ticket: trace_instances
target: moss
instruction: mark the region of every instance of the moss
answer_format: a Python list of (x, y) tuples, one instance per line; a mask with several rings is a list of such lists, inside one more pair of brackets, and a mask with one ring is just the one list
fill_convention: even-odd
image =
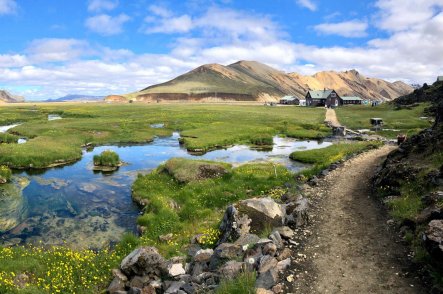
[(172, 158), (165, 163), (164, 167), (167, 172), (174, 178), (179, 182), (184, 183), (201, 180), (220, 177), (228, 173), (231, 168), (231, 165), (224, 163), (218, 163), (202, 160), (193, 160), (182, 158)]

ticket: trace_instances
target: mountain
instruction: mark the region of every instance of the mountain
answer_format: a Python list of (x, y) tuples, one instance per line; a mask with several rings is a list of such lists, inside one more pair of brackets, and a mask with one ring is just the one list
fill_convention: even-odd
[(8, 92), (5, 90), (0, 90), (0, 103), (11, 103), (24, 102), (24, 97), (20, 96), (13, 95)]
[(367, 78), (354, 70), (343, 72), (320, 72), (312, 76), (305, 76), (295, 73), (288, 74), (261, 63), (253, 61), (240, 61), (227, 66), (216, 64), (203, 65), (170, 81), (145, 88), (140, 91), (123, 95), (111, 95), (104, 99), (108, 101), (125, 101), (129, 100), (149, 102), (186, 100), (191, 101), (276, 101), (286, 95), (292, 95), (303, 98), (308, 90), (318, 90), (326, 88), (335, 89), (341, 96), (359, 96), (365, 99), (376, 100), (391, 100), (397, 97), (412, 92), (413, 88), (402, 82), (390, 83), (381, 79)]
[(55, 99), (49, 99), (44, 102), (81, 102), (98, 101), (102, 101), (104, 98), (104, 96), (100, 96), (82, 95), (68, 95)]

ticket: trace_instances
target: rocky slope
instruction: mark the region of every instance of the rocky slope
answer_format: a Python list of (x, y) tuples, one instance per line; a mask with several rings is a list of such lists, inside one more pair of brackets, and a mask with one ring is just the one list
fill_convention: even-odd
[[(397, 99), (396, 103), (407, 104), (418, 102), (430, 101), (433, 105), (431, 108), (436, 117), (434, 125), (430, 128), (423, 131), (402, 143), (397, 150), (390, 154), (374, 180), (374, 188), (377, 194), (388, 207), (397, 221), (406, 240), (410, 241), (414, 248), (417, 259), (430, 272), (430, 276), (438, 277), (443, 275), (443, 82), (437, 82), (430, 87), (426, 86), (409, 95)], [(443, 285), (436, 285), (442, 291)]]
[[(327, 88), (333, 88), (342, 96), (356, 95), (365, 99), (376, 100), (391, 100), (397, 97), (412, 92), (413, 88), (401, 82), (392, 83), (379, 79), (365, 77), (354, 70), (343, 72), (321, 72), (311, 76), (305, 76), (294, 73), (288, 74), (258, 62), (252, 61), (240, 61), (227, 66), (212, 64), (203, 65), (170, 81), (145, 88), (140, 91), (128, 94), (122, 96), (127, 100), (151, 102), (183, 100), (196, 101), (278, 101), (283, 95), (292, 95), (303, 98), (308, 90), (317, 90)], [(116, 101), (116, 95), (112, 95), (106, 98), (107, 101)]]
[(0, 103), (11, 103), (22, 102), (24, 101), (24, 97), (20, 96), (13, 95), (8, 92), (9, 91), (4, 90), (0, 90)]
[(84, 95), (70, 94), (72, 95), (67, 95), (59, 98), (53, 99), (49, 99), (44, 102), (83, 102), (98, 101), (102, 101), (104, 98), (104, 96), (100, 96)]

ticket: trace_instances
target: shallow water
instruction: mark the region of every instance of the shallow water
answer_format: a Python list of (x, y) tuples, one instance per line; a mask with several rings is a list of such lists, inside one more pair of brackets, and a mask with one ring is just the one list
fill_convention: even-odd
[(55, 114), (49, 114), (48, 117), (48, 121), (57, 120), (61, 119), (63, 118), (59, 115)]
[[(292, 151), (321, 148), (329, 146), (331, 142), (303, 141), (275, 137), (272, 151), (251, 150), (248, 146), (237, 145), (230, 148), (209, 152), (203, 155), (191, 155), (178, 144), (179, 133), (174, 133), (171, 137), (155, 139), (151, 144), (130, 146), (105, 146), (97, 147), (91, 152), (85, 151), (81, 160), (71, 165), (42, 171), (22, 171), (15, 174), (15, 178), (29, 178), (29, 184), (20, 191), (19, 205), (11, 206), (10, 211), (17, 207), (21, 210), (7, 212), (14, 217), (11, 222), (3, 221), (13, 227), (0, 228), (0, 244), (35, 243), (40, 241), (46, 244), (61, 244), (65, 242), (72, 247), (89, 247), (98, 248), (116, 241), (127, 231), (136, 231), (136, 219), (140, 211), (131, 198), (131, 185), (139, 172), (147, 172), (172, 157), (199, 158), (233, 163), (235, 165), (248, 162), (270, 161), (286, 165), (290, 169), (294, 171), (300, 170), (304, 165), (289, 160), (288, 156)], [(120, 167), (118, 171), (110, 174), (99, 173), (92, 171), (92, 157), (107, 149), (114, 150), (127, 165)]]
[(21, 125), (19, 124), (10, 124), (12, 125), (0, 126), (0, 133), (4, 133), (8, 130), (15, 127)]

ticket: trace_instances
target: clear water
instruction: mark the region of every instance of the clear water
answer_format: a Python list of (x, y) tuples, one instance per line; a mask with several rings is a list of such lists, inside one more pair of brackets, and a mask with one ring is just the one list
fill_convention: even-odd
[[(22, 171), (15, 174), (13, 183), (0, 186), (0, 203), (14, 203), (0, 210), (0, 244), (18, 244), (42, 242), (46, 244), (67, 244), (73, 247), (82, 248), (87, 247), (98, 248), (117, 241), (126, 231), (136, 231), (136, 219), (140, 212), (139, 208), (131, 201), (131, 185), (139, 172), (148, 172), (172, 157), (199, 158), (233, 163), (235, 165), (250, 162), (270, 161), (286, 165), (290, 169), (294, 171), (300, 170), (304, 165), (289, 160), (288, 156), (292, 151), (321, 148), (329, 146), (331, 142), (301, 141), (276, 137), (274, 139), (274, 148), (270, 151), (253, 150), (246, 146), (238, 145), (230, 148), (209, 152), (203, 155), (191, 155), (178, 144), (179, 133), (174, 133), (171, 137), (155, 139), (151, 144), (130, 146), (100, 146), (89, 152), (85, 151), (81, 160), (71, 165), (39, 171)], [(126, 164), (117, 171), (110, 174), (97, 173), (92, 170), (92, 157), (108, 149), (114, 150)]]
[(19, 124), (10, 124), (12, 125), (0, 126), (0, 133), (4, 133), (8, 130), (15, 127), (21, 125)]
[(63, 118), (59, 115), (55, 114), (49, 114), (48, 117), (48, 121), (57, 120), (61, 119)]

